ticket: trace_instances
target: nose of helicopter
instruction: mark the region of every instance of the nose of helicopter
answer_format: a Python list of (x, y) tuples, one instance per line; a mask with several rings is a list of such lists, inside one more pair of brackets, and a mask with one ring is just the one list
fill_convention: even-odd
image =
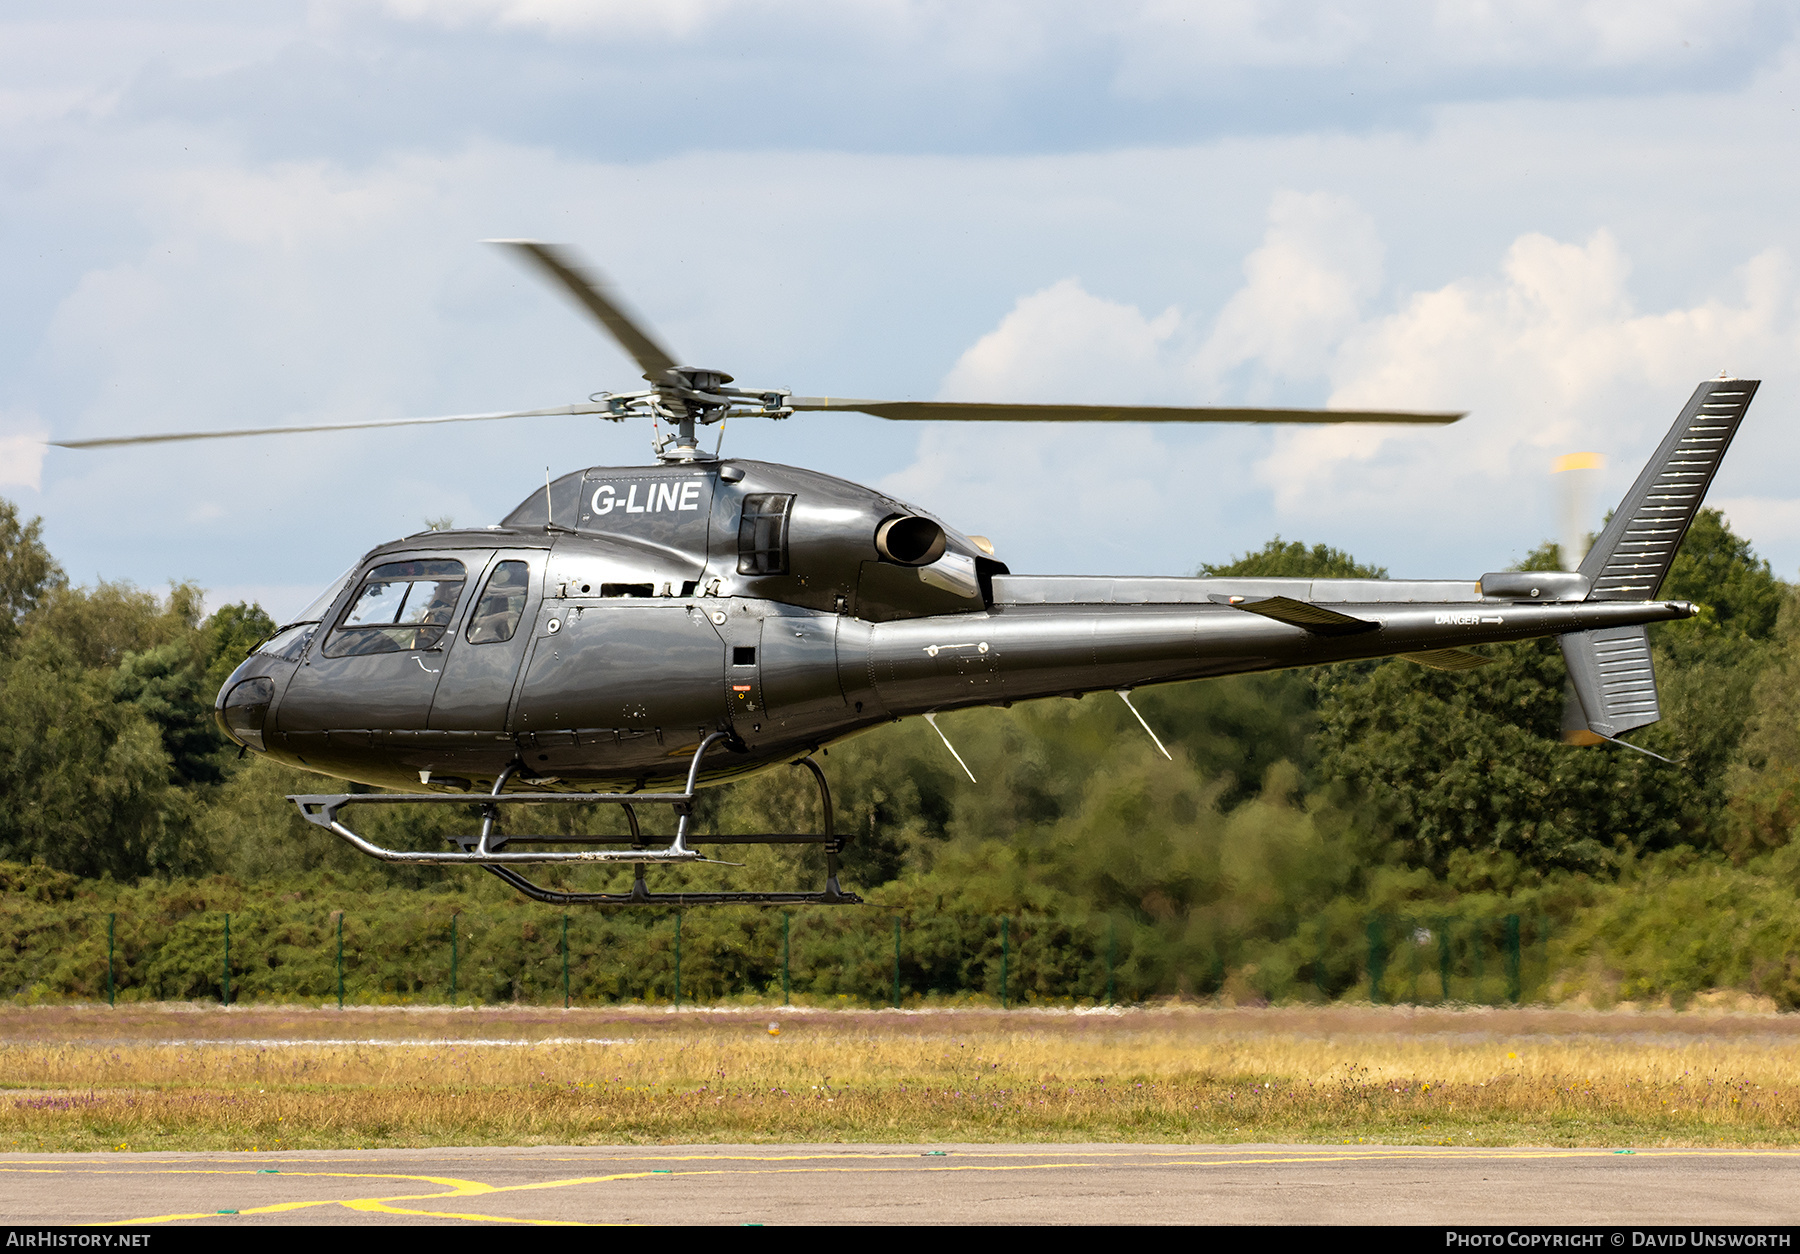
[(274, 680), (267, 676), (256, 676), (240, 680), (234, 675), (221, 690), (215, 702), (215, 719), (226, 736), (236, 743), (261, 753), (265, 748), (263, 731), (275, 692)]
[[(291, 625), (259, 645), (228, 677), (215, 697), (214, 718), (223, 733), (233, 742), (260, 753), (265, 751), (264, 730), (273, 702), (318, 628), (317, 620), (310, 620)], [(328, 601), (345, 579), (325, 595)]]

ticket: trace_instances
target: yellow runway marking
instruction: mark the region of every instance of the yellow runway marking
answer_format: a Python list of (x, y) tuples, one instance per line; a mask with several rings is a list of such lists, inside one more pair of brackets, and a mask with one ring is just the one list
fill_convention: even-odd
[[(450, 1177), (439, 1177), (390, 1173), (284, 1172), (279, 1174), (307, 1178), (372, 1179), (414, 1181), (445, 1186), (449, 1191), (434, 1194), (397, 1195), (376, 1199), (324, 1199), (277, 1203), (260, 1207), (240, 1208), (239, 1214), (278, 1213), (320, 1206), (345, 1205), (354, 1208), (357, 1201), (367, 1201), (376, 1205), (390, 1201), (430, 1200), (479, 1195), (494, 1191), (494, 1187), (481, 1182)], [(111, 1226), (132, 1223), (149, 1224), (222, 1217), (214, 1211), (152, 1216), (114, 1222)], [(236, 1171), (177, 1169), (155, 1173), (127, 1173), (134, 1174), (247, 1176), (259, 1173), (240, 1169)]]
[(392, 1207), (370, 1198), (339, 1203), (350, 1209), (369, 1212), (482, 1222), (521, 1224), (536, 1226), (591, 1226), (575, 1220), (559, 1220), (524, 1218), (473, 1213), (437, 1211)]
[[(859, 1174), (1051, 1172), (1116, 1165), (1130, 1160), (1147, 1167), (1285, 1166), (1352, 1162), (1461, 1160), (1474, 1162), (1614, 1158), (1612, 1149), (1528, 1149), (1374, 1146), (1314, 1151), (1274, 1150), (1195, 1156), (1185, 1149), (1101, 1151), (1056, 1158), (1055, 1152), (956, 1152), (960, 1162), (902, 1161), (902, 1155), (921, 1151), (747, 1155), (657, 1154), (566, 1156), (541, 1161), (628, 1160), (728, 1165), (675, 1172), (639, 1170), (501, 1185), (471, 1179), (397, 1173), (281, 1170), (278, 1174), (289, 1178), (402, 1181), (441, 1186), (442, 1192), (299, 1200), (239, 1209), (241, 1215), (276, 1214), (332, 1205), (358, 1211), (475, 1222), (545, 1226), (580, 1222), (403, 1206), (405, 1202), (436, 1202), (667, 1177)], [(0, 1165), (0, 1171), (37, 1174), (250, 1176), (263, 1174), (255, 1168), (193, 1167), (167, 1161), (96, 1168), (64, 1161)], [(1647, 1149), (1634, 1157), (1796, 1158), (1800, 1151), (1740, 1149), (1703, 1150)], [(166, 1214), (113, 1222), (117, 1224), (151, 1224), (226, 1218), (215, 1211)]]
[[(515, 1185), (495, 1185), (449, 1177), (418, 1176), (386, 1173), (298, 1172), (282, 1171), (279, 1175), (302, 1178), (413, 1180), (450, 1186), (446, 1193), (387, 1195), (377, 1197), (316, 1199), (240, 1208), (236, 1213), (242, 1215), (279, 1213), (309, 1208), (338, 1205), (355, 1210), (487, 1222), (538, 1225), (566, 1225), (578, 1222), (404, 1208), (390, 1205), (395, 1202), (437, 1200), (580, 1185), (650, 1177), (658, 1173), (643, 1171)], [(213, 1211), (162, 1215), (115, 1221), (108, 1225), (145, 1224), (228, 1217)], [(246, 1176), (261, 1173), (244, 1170), (229, 1171), (188, 1169), (162, 1172), (87, 1173), (83, 1174), (128, 1174)], [(693, 1172), (688, 1174), (726, 1174), (715, 1172)]]

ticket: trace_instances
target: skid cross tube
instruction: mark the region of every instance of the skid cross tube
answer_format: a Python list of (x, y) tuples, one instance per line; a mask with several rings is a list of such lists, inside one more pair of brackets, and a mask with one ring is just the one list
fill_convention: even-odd
[[(333, 833), (364, 854), (388, 862), (417, 865), (465, 865), (481, 867), (533, 899), (552, 904), (684, 905), (713, 904), (860, 904), (861, 898), (839, 886), (839, 857), (849, 838), (836, 834), (830, 792), (821, 768), (808, 757), (790, 765), (811, 771), (820, 792), (824, 832), (696, 835), (690, 832), (700, 765), (707, 750), (730, 737), (719, 731), (707, 736), (694, 751), (683, 792), (576, 793), (504, 792), (517, 767), (506, 767), (486, 794), (318, 794), (289, 796), (306, 820)], [(827, 859), (825, 888), (812, 892), (723, 891), (651, 893), (644, 882), (645, 867), (652, 864), (680, 864), (712, 861), (690, 846), (715, 844), (824, 845)], [(374, 844), (351, 829), (339, 816), (348, 806), (479, 805), (482, 818), (478, 834), (449, 837), (458, 850), (441, 852), (393, 850)], [(623, 808), (631, 832), (628, 836), (578, 835), (510, 835), (499, 830), (503, 806), (609, 804)], [(526, 879), (513, 867), (544, 864), (616, 865), (626, 863), (637, 868), (633, 888), (629, 893), (569, 892), (544, 888)], [(677, 816), (676, 833), (668, 848), (647, 849), (635, 809), (636, 805), (668, 805)], [(567, 850), (544, 849), (510, 850), (508, 846), (553, 846), (570, 844), (629, 844), (632, 848)]]

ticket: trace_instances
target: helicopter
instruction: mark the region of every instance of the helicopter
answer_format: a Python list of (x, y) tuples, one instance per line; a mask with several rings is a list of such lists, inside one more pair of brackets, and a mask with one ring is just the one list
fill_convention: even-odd
[[(707, 452), (698, 434), (729, 419), (849, 410), (899, 421), (1451, 423), (1463, 413), (895, 401), (798, 396), (783, 388), (737, 388), (726, 371), (681, 365), (611, 288), (560, 245), (494, 240), (562, 289), (640, 366), (647, 387), (557, 408), (321, 425), (52, 441), (67, 449), (294, 432), (575, 415), (654, 419), (654, 465), (586, 468), (545, 480), (495, 526), (423, 532), (374, 547), (293, 620), (257, 646), (217, 693), (215, 719), (242, 751), (384, 791), (293, 795), (301, 816), (368, 855), (391, 863), (482, 867), (533, 899), (561, 905), (858, 904), (843, 887), (829, 785), (816, 757), (829, 744), (887, 722), (923, 716), (963, 764), (935, 717), (945, 711), (1114, 691), (1167, 755), (1130, 697), (1136, 687), (1389, 656), (1454, 673), (1489, 662), (1471, 646), (1556, 636), (1571, 680), (1564, 739), (1644, 750), (1621, 737), (1660, 718), (1646, 625), (1694, 616), (1696, 606), (1656, 595), (1759, 384), (1724, 376), (1701, 383), (1576, 570), (1486, 573), (1474, 580), (1015, 575), (990, 542), (885, 493), (814, 471)], [(786, 765), (809, 772), (822, 800), (819, 833), (699, 834), (693, 821), (697, 791)], [(815, 845), (826, 854), (823, 888), (791, 891), (651, 891), (649, 868), (707, 862), (700, 845)], [(473, 805), (480, 823), (441, 851), (386, 849), (348, 825), (351, 807)], [(629, 823), (627, 836), (514, 834), (501, 817), (518, 805), (618, 805)], [(564, 891), (527, 879), (531, 866), (634, 866), (629, 892)], [(673, 841), (659, 848), (638, 823), (641, 806), (667, 806), (676, 818)]]

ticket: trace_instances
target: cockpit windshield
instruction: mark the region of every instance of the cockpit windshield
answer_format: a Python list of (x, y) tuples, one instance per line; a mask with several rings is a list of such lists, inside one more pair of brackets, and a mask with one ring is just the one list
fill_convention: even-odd
[(311, 622), (319, 622), (345, 587), (356, 573), (356, 567), (352, 566), (330, 584), (322, 594), (295, 618), (289, 621), (296, 623)]
[(466, 575), (462, 562), (439, 558), (386, 563), (371, 570), (324, 649), (326, 658), (425, 649), (436, 645), (446, 631), (462, 592)]

